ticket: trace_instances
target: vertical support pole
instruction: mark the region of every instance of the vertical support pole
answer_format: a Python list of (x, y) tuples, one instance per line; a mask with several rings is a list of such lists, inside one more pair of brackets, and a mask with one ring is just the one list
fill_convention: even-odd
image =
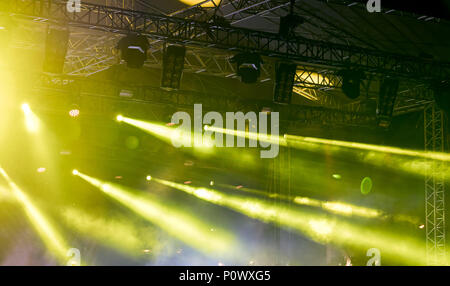
[[(444, 194), (445, 196), (444, 180), (439, 174), (445, 162), (434, 160), (428, 162), (432, 165), (425, 177), (425, 207), (426, 229), (426, 240), (427, 262), (430, 265), (439, 265), (446, 264), (445, 233), (445, 205)], [(444, 152), (444, 123), (443, 112), (438, 109), (435, 104), (430, 104), (424, 110), (424, 139), (425, 151), (436, 152)]]

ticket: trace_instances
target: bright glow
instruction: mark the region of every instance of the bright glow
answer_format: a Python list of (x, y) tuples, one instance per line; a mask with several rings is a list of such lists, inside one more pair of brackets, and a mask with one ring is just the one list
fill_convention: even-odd
[(339, 180), (343, 177), (339, 174), (333, 174), (332, 177), (337, 180)]
[(26, 113), (31, 112), (31, 108), (30, 107), (27, 103), (23, 103), (21, 106), (22, 109), (24, 113)]
[(42, 167), (41, 167), (37, 169), (37, 172), (40, 173), (44, 173), (46, 170), (46, 168)]
[(319, 85), (332, 86), (332, 82), (330, 78), (325, 75), (319, 73), (308, 71), (302, 70), (297, 70), (296, 75), (301, 79), (305, 86), (313, 87), (317, 85)]
[(78, 117), (80, 114), (80, 110), (78, 109), (73, 109), (69, 111), (69, 115), (72, 117)]
[(231, 235), (223, 231), (214, 232), (213, 234), (209, 231), (211, 227), (208, 227), (192, 217), (180, 212), (176, 209), (168, 208), (162, 205), (155, 200), (151, 200), (151, 195), (149, 194), (145, 197), (136, 195), (129, 191), (125, 187), (111, 183), (107, 183), (79, 172), (78, 176), (87, 182), (103, 191), (106, 194), (124, 205), (137, 214), (164, 230), (171, 235), (191, 246), (207, 254), (215, 254), (228, 255), (233, 247), (233, 239)]
[(25, 125), (27, 129), (30, 133), (37, 133), (39, 130), (40, 125), (38, 117), (33, 113), (30, 107), (27, 103), (23, 103), (21, 107), (25, 117)]
[(204, 4), (200, 5), (200, 6), (204, 8), (213, 7), (217, 7), (221, 0), (212, 0), (208, 1), (202, 0), (178, 0), (180, 1), (187, 5), (192, 6), (205, 2)]
[(147, 181), (151, 181), (152, 179), (152, 178), (149, 174), (146, 178)]
[(257, 141), (273, 144), (278, 144), (282, 146), (287, 146), (287, 142), (286, 141), (283, 137), (270, 135), (268, 134), (260, 134), (252, 132), (236, 130), (227, 129), (213, 126), (210, 126), (206, 129), (215, 132), (226, 134), (233, 135), (237, 137), (241, 137)]
[(3, 168), (0, 167), (0, 173), (3, 177), (8, 183), (14, 195), (17, 200), (22, 206), (28, 217), (32, 225), (35, 229), (49, 250), (54, 254), (56, 259), (60, 262), (65, 262), (67, 259), (66, 255), (69, 248), (61, 236), (51, 224), (48, 220), (38, 209), (31, 201), (25, 193), (12, 181)]
[[(263, 199), (233, 195), (217, 191), (212, 189), (198, 188), (168, 181), (157, 178), (152, 179), (159, 183), (176, 189), (195, 196), (201, 199), (233, 210), (241, 213), (249, 217), (254, 218), (269, 223), (276, 223), (286, 228), (298, 231), (303, 234), (320, 243), (330, 243), (341, 246), (357, 248), (366, 251), (367, 248), (376, 247), (382, 249), (385, 257), (390, 257), (408, 264), (418, 265), (422, 265), (426, 264), (426, 256), (422, 241), (389, 232), (383, 231), (374, 227), (372, 228), (357, 226), (335, 217), (331, 218), (325, 215), (305, 210), (290, 208), (285, 205), (276, 205)], [(331, 204), (330, 208), (335, 209), (339, 209), (339, 207)]]
[(166, 142), (172, 145), (174, 143), (180, 146), (194, 146), (194, 150), (199, 150), (203, 152), (210, 152), (214, 145), (211, 141), (206, 141), (204, 137), (202, 142), (197, 144), (193, 144), (193, 134), (178, 128), (168, 127), (162, 123), (155, 123), (134, 119), (119, 115), (117, 118), (118, 121), (123, 122), (136, 127)]
[(79, 171), (75, 169), (72, 171), (73, 176), (74, 175), (78, 175), (79, 173)]

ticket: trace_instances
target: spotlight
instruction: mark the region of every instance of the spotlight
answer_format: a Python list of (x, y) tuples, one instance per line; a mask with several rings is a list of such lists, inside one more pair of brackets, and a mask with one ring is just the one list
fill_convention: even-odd
[(388, 127), (391, 121), (393, 113), (395, 101), (396, 99), (399, 86), (399, 82), (397, 79), (385, 78), (382, 82), (380, 88), (379, 100), (378, 104), (377, 113), (378, 125), (381, 127)]
[(31, 112), (31, 108), (30, 107), (27, 103), (23, 103), (21, 106), (21, 107), (23, 111), (23, 112), (27, 113)]
[(260, 75), (260, 71), (262, 60), (259, 54), (251, 53), (241, 53), (234, 56), (230, 61), (232, 63), (236, 63), (237, 67), (237, 75), (241, 77), (241, 81), (244, 83), (255, 83)]
[(80, 115), (80, 111), (78, 106), (76, 105), (72, 105), (72, 106), (69, 112), (69, 115), (74, 118), (79, 116)]
[(142, 68), (147, 57), (147, 51), (150, 45), (147, 38), (142, 35), (130, 34), (121, 39), (118, 43), (117, 48), (121, 53), (121, 57), (127, 64), (128, 68)]
[(276, 79), (274, 89), (274, 94), (273, 101), (276, 103), (285, 104), (289, 104), (291, 101), (292, 93), (296, 71), (296, 65), (289, 63), (279, 63), (276, 67)]
[(149, 174), (146, 178), (147, 181), (151, 181), (152, 179), (152, 178)]
[(360, 85), (361, 81), (364, 77), (364, 76), (363, 72), (355, 70), (343, 70), (338, 73), (338, 74), (342, 76), (343, 80), (342, 89), (346, 96), (351, 99), (356, 99), (360, 94)]
[(123, 116), (121, 115), (117, 115), (116, 119), (118, 122), (122, 122), (123, 120)]
[(79, 174), (79, 171), (75, 169), (72, 171), (72, 174), (76, 176), (77, 175)]
[(180, 88), (181, 79), (184, 67), (185, 56), (186, 52), (186, 48), (182, 46), (178, 46), (170, 45), (166, 50), (164, 54), (163, 61), (163, 68), (162, 73), (161, 88), (171, 90)]
[(69, 39), (69, 31), (66, 29), (56, 28), (52, 27), (47, 30), (47, 34), (46, 43), (44, 63), (43, 69), (45, 72), (61, 74), (63, 71), (65, 59), (67, 52), (68, 43)]

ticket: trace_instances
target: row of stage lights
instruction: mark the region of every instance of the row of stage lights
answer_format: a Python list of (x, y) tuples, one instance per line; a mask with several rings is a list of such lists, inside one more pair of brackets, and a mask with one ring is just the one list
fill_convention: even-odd
[[(298, 75), (296, 62), (281, 59), (276, 63), (273, 93), (273, 103), (278, 104), (291, 104), (292, 94), (294, 92), (310, 100), (318, 99), (306, 92), (304, 88), (300, 88), (295, 85), (295, 80)], [(399, 87), (399, 79), (385, 76), (380, 82), (379, 97), (377, 102), (370, 100), (364, 102), (363, 107), (367, 113), (374, 113), (377, 117), (378, 125), (382, 127), (388, 127), (391, 121)], [(164, 47), (162, 63), (161, 88), (167, 90), (178, 90), (180, 86), (183, 73), (186, 54), (186, 47), (181, 45), (170, 45)], [(44, 68), (44, 72), (57, 73), (62, 73), (67, 52), (67, 45), (70, 31), (64, 29), (50, 28), (47, 37), (47, 47)], [(130, 34), (120, 39), (116, 47), (120, 54), (121, 59), (126, 63), (129, 68), (136, 69), (142, 68), (147, 59), (147, 55), (150, 45), (146, 36), (134, 33)], [(262, 57), (258, 53), (250, 51), (243, 51), (234, 55), (229, 61), (235, 65), (236, 73), (243, 83), (252, 84), (257, 83), (261, 73)], [(366, 76), (363, 71), (350, 67), (344, 67), (334, 74), (342, 79), (342, 91), (350, 100), (356, 100), (361, 94), (360, 87)], [(430, 88), (435, 91), (435, 100), (439, 107), (448, 113), (450, 109), (450, 100), (448, 100), (449, 81), (430, 84)], [(281, 18), (279, 35), (287, 38), (303, 20), (298, 16), (290, 14)], [(320, 80), (308, 77), (300, 80), (304, 84), (308, 85), (323, 84)], [(77, 117), (80, 113), (78, 108), (73, 108), (70, 112), (70, 116)]]

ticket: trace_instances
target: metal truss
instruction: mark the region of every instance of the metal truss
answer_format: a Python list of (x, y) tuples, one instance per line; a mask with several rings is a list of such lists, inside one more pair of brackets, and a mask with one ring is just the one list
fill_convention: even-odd
[[(88, 105), (83, 105), (84, 112), (97, 113), (107, 110), (111, 112), (119, 112), (127, 102), (134, 103), (138, 102), (159, 105), (163, 105), (187, 110), (192, 109), (195, 103), (201, 102), (205, 110), (216, 110), (220, 112), (233, 111), (254, 111), (258, 112), (265, 108), (280, 112), (280, 120), (285, 132), (302, 129), (306, 125), (353, 126), (360, 126), (368, 128), (375, 128), (376, 124), (375, 114), (371, 115), (361, 113), (331, 109), (315, 106), (287, 105), (278, 105), (269, 100), (263, 101), (249, 100), (234, 94), (225, 97), (191, 91), (163, 91), (159, 87), (137, 86), (119, 86), (116, 82), (92, 80), (86, 78), (82, 79), (42, 75), (35, 83), (29, 92), (38, 95), (47, 96), (52, 95), (62, 97), (72, 96), (75, 91), (79, 96), (89, 98), (84, 102), (92, 102)], [(60, 100), (41, 100), (38, 102), (44, 102), (48, 108), (61, 111)], [(120, 97), (119, 93), (121, 89), (133, 90), (132, 98)], [(121, 106), (114, 106), (111, 102), (121, 102)], [(134, 113), (139, 111), (138, 105), (133, 105), (136, 110), (132, 109)], [(145, 111), (141, 115), (145, 117)]]
[(394, 116), (403, 114), (422, 110), (426, 107), (434, 102), (434, 97), (432, 89), (428, 86), (423, 84), (419, 85), (416, 84), (415, 86), (411, 86), (404, 88), (400, 91), (398, 93), (394, 108)]
[[(429, 161), (431, 167), (426, 174), (425, 183), (425, 202), (426, 232), (426, 240), (427, 260), (429, 265), (439, 265), (446, 264), (445, 229), (445, 190), (444, 181), (440, 175), (446, 162), (442, 162), (437, 160)], [(424, 110), (424, 130), (425, 150), (432, 152), (445, 152), (444, 141), (444, 117), (443, 112), (438, 109), (435, 104), (429, 104)]]
[[(265, 19), (270, 27), (277, 27), (277, 20), (280, 16), (285, 14), (290, 1), (284, 0), (280, 1), (266, 0), (208, 0), (182, 10), (169, 14), (171, 16), (208, 22), (214, 22), (214, 16), (219, 15), (231, 25), (244, 25), (253, 19)], [(72, 51), (72, 56), (66, 63), (66, 69), (69, 74), (74, 75), (89, 75), (102, 70), (116, 61), (115, 57), (111, 54), (115, 43), (120, 38), (115, 34), (109, 35), (105, 33), (108, 37), (99, 37), (96, 45), (84, 45), (84, 47), (78, 46), (76, 50)], [(303, 5), (295, 11), (302, 16), (307, 22), (302, 25), (302, 30), (297, 32), (300, 35), (314, 39), (328, 40), (332, 39), (343, 44), (358, 38), (345, 31), (339, 30), (332, 24), (310, 12)], [(190, 67), (188, 71), (211, 73), (218, 76), (217, 71), (213, 68), (191, 65), (187, 60), (185, 66)], [(159, 40), (152, 41), (151, 60), (155, 58), (160, 58), (157, 52), (162, 50), (163, 41)], [(204, 59), (207, 52), (211, 57), (224, 56), (208, 49), (208, 52), (203, 51), (202, 56)], [(99, 49), (103, 50), (108, 57), (91, 55), (97, 55)], [(97, 38), (92, 36), (92, 32), (86, 33), (86, 37)], [(214, 59), (206, 59), (206, 61), (216, 61), (215, 57)], [(83, 30), (79, 30), (77, 34), (83, 34)], [(73, 62), (69, 60), (77, 56)], [(355, 41), (364, 45), (362, 41)]]
[(299, 87), (312, 89), (327, 90), (337, 88), (342, 86), (342, 77), (336, 75), (334, 71), (327, 70), (325, 69), (319, 70), (316, 68), (302, 65), (297, 67), (297, 73), (295, 77), (295, 86)]
[(291, 59), (301, 63), (315, 64), (334, 67), (354, 67), (365, 71), (418, 79), (443, 78), (450, 76), (450, 64), (426, 60), (418, 58), (386, 53), (374, 50), (328, 43), (301, 38), (281, 39), (277, 34), (232, 27), (225, 27), (215, 24), (207, 23), (128, 10), (84, 3), (80, 13), (68, 13), (64, 1), (28, 0), (10, 0), (5, 2), (9, 7), (2, 3), (1, 11), (8, 11), (15, 14), (32, 17), (37, 17), (84, 28), (95, 29), (119, 33), (125, 33), (132, 31), (144, 34), (151, 38), (187, 45), (237, 51), (254, 51), (266, 56)]

